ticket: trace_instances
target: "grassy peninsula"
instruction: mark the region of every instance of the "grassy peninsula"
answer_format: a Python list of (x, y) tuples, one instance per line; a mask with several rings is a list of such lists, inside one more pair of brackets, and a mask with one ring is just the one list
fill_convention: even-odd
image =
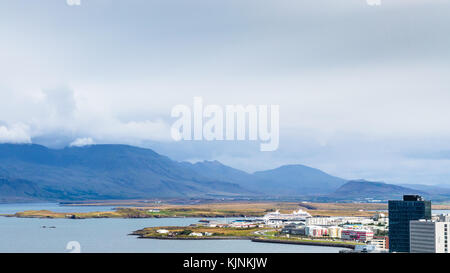
[(33, 210), (20, 212), (3, 216), (26, 218), (66, 218), (75, 219), (98, 218), (147, 218), (192, 217), (200, 218), (215, 217), (260, 217), (271, 211), (279, 210), (283, 213), (289, 213), (300, 208), (307, 211), (314, 216), (372, 216), (376, 210), (384, 210), (387, 208), (386, 204), (368, 204), (360, 203), (356, 204), (350, 203), (307, 203), (285, 202), (230, 202), (228, 203), (218, 203), (196, 204), (192, 205), (186, 204), (181, 205), (175, 204), (163, 204), (156, 206), (140, 206), (118, 207), (111, 211), (85, 212), (56, 212), (45, 210)]
[[(130, 235), (134, 235), (144, 239), (161, 239), (184, 240), (251, 240), (255, 242), (276, 243), (309, 245), (326, 246), (350, 248), (353, 248), (357, 245), (363, 245), (365, 244), (354, 241), (346, 241), (335, 239), (329, 239), (323, 238), (317, 239), (309, 238), (305, 236), (292, 236), (288, 237), (275, 229), (269, 229), (261, 227), (245, 228), (219, 227), (211, 227), (190, 225), (192, 226), (178, 227), (172, 226), (150, 227), (135, 231)], [(189, 234), (202, 234), (202, 236), (193, 236)], [(159, 232), (164, 230), (164, 233)]]
[[(111, 211), (85, 212), (56, 212), (45, 210), (31, 210), (3, 216), (26, 218), (68, 218), (75, 219), (98, 218), (165, 218), (188, 217), (202, 218), (217, 217), (260, 217), (271, 211), (279, 210), (283, 213), (289, 213), (295, 210), (302, 209), (314, 216), (357, 216), (370, 217), (377, 211), (383, 211), (387, 210), (387, 204), (375, 203), (313, 203), (283, 202), (229, 202), (226, 203), (186, 204), (181, 205), (177, 204), (163, 204), (156, 206), (141, 206), (118, 207)], [(450, 209), (450, 205), (433, 205), (433, 209)]]

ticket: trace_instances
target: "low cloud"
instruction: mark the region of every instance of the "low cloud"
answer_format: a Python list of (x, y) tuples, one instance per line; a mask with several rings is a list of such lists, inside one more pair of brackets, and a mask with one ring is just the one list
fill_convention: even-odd
[[(0, 123), (0, 143), (28, 143), (45, 139), (48, 146), (77, 146), (112, 143), (138, 145), (147, 141), (170, 141), (170, 124), (164, 118), (162, 114), (153, 114), (141, 109), (136, 110), (136, 116), (127, 116), (128, 110), (117, 114), (117, 105), (110, 105), (103, 100), (91, 97), (88, 92), (84, 92), (72, 87), (68, 87), (48, 88), (32, 91), (0, 89), (0, 115), (5, 121)], [(13, 105), (20, 105), (22, 110), (18, 111)], [(11, 103), (6, 103), (7, 99)], [(50, 141), (53, 137), (55, 141)]]
[(19, 124), (14, 124), (10, 126), (4, 125), (0, 125), (0, 143), (31, 143), (31, 138), (29, 134), (29, 128), (28, 126), (24, 124), (18, 123)]
[(71, 145), (68, 146), (73, 147), (79, 147), (91, 145), (95, 144), (95, 143), (92, 138), (77, 138), (76, 140), (69, 144)]

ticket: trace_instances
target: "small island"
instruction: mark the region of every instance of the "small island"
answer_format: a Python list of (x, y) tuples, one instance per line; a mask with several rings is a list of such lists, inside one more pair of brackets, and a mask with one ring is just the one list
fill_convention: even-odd
[(316, 239), (305, 236), (290, 236), (282, 233), (280, 229), (270, 229), (263, 227), (258, 227), (238, 228), (221, 226), (211, 227), (200, 225), (190, 225), (192, 226), (178, 227), (171, 226), (151, 227), (135, 231), (129, 235), (135, 235), (143, 239), (188, 240), (250, 240), (254, 242), (275, 243), (291, 244), (310, 245), (336, 247), (353, 249), (358, 245), (365, 245), (364, 243), (353, 241), (345, 241), (334, 238), (324, 238)]

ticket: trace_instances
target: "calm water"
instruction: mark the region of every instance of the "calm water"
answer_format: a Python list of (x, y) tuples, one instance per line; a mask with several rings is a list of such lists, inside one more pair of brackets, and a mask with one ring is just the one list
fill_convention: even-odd
[(450, 210), (433, 210), (432, 213), (435, 214), (450, 214)]
[[(432, 214), (450, 214), (450, 210), (432, 210)], [(369, 210), (367, 211), (372, 211), (377, 212), (375, 211), (382, 212), (388, 213), (388, 210)]]
[[(272, 252), (323, 253), (337, 253), (342, 248), (323, 247), (296, 245), (257, 243), (245, 240), (205, 240), (191, 241), (139, 239), (135, 236), (126, 235), (133, 231), (152, 226), (183, 226), (198, 222), (199, 218), (126, 219), (33, 219), (0, 217), (0, 252), (48, 252), (57, 253), (68, 252), (65, 247), (69, 241), (79, 241), (82, 252), (173, 252), (179, 253), (186, 252), (229, 252), (233, 253), (246, 252), (257, 252), (268, 253)], [(62, 207), (55, 204), (0, 204), (0, 214), (13, 213), (20, 211), (34, 209), (46, 209), (54, 211), (64, 212), (108, 210), (113, 207)], [(57, 228), (42, 228), (42, 226), (54, 226)]]
[(51, 203), (20, 203), (18, 204), (0, 204), (0, 214), (12, 214), (23, 211), (28, 210), (48, 210), (56, 212), (85, 212), (106, 211), (112, 211), (116, 207), (120, 206), (60, 206), (59, 204)]

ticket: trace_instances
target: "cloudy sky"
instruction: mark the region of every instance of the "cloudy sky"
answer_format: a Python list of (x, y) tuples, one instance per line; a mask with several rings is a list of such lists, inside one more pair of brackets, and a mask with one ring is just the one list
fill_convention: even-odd
[[(446, 0), (382, 0), (381, 6), (368, 6), (365, 0), (266, 0), (81, 0), (81, 6), (70, 6), (63, 0), (0, 0), (0, 142), (35, 143), (57, 148), (72, 145), (119, 143), (151, 148), (177, 160), (216, 160), (249, 171), (267, 169), (290, 163), (305, 164), (348, 179), (361, 178), (398, 183), (450, 184), (450, 9), (450, 2)], [(192, 105), (194, 96), (201, 96), (206, 104), (280, 104), (280, 146), (276, 152), (259, 152), (259, 142), (183, 141), (175, 143), (170, 139), (170, 127), (175, 120), (170, 116), (172, 107), (178, 104)]]

